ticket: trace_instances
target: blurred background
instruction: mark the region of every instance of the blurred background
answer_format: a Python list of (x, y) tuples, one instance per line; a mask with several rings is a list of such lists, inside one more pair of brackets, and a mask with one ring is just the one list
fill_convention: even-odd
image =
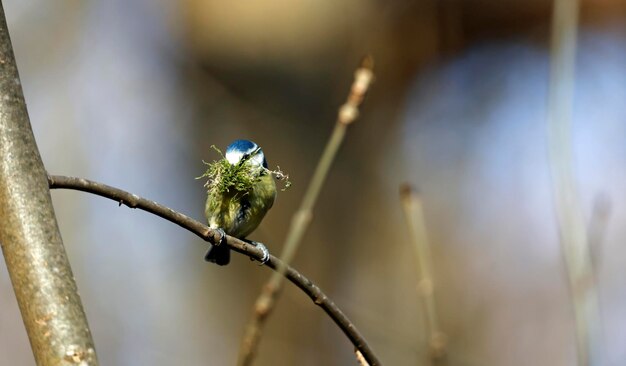
[[(386, 365), (427, 365), (428, 357), (422, 304), (416, 289), (418, 272), (397, 188), (405, 180), (419, 187), (432, 248), (435, 291), (440, 326), (447, 338), (447, 365), (576, 365), (573, 313), (555, 216), (547, 152), (546, 119), (551, 1), (450, 0), (446, 1), (314, 0), (225, 2), (212, 0), (150, 1), (4, 0), (4, 5), (32, 124), (45, 165), (50, 173), (88, 177), (130, 191), (202, 220), (205, 194), (201, 181), (193, 179), (204, 172), (202, 161), (218, 158), (209, 146), (224, 147), (235, 138), (249, 138), (262, 146), (271, 166), (279, 165), (295, 184), (282, 194), (252, 239), (266, 243), (272, 253), (279, 253), (291, 217), (301, 199), (362, 56), (372, 54), (376, 61), (376, 81), (362, 108), (361, 119), (352, 125), (316, 207), (316, 213), (294, 265), (326, 291), (354, 322)], [(102, 365), (233, 365), (253, 302), (270, 272), (237, 254), (226, 268), (203, 262), (207, 244), (193, 235), (147, 213), (132, 210), (95, 196), (69, 191), (53, 191), (59, 223)], [(575, 177), (586, 221), (593, 221), (594, 204), (605, 205), (604, 229), (592, 248), (599, 299), (601, 340), (597, 365), (626, 365), (626, 246), (626, 194), (626, 2), (615, 0), (584, 0), (581, 6), (574, 99), (573, 140)], [(256, 365), (354, 365), (353, 347), (320, 309), (289, 284), (262, 338)], [(31, 365), (35, 364), (5, 266), (0, 264), (0, 365)]]

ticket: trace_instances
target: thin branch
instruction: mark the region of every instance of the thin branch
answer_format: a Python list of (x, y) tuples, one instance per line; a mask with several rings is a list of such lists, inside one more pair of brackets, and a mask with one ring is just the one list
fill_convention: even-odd
[[(51, 189), (69, 189), (81, 191), (105, 197), (132, 208), (143, 210), (149, 212), (175, 224), (195, 234), (206, 241), (216, 245), (220, 239), (220, 233), (193, 219), (158, 203), (110, 186), (81, 178), (61, 176), (49, 176), (48, 181)], [(321, 289), (307, 278), (288, 265), (285, 272), (285, 277), (310, 297), (314, 303), (322, 308), (344, 333), (356, 348), (361, 352), (371, 365), (380, 365), (379, 361), (363, 337), (354, 325), (336, 305), (323, 293)], [(226, 235), (224, 244), (228, 245), (231, 249), (258, 261), (263, 260), (263, 252), (256, 247), (236, 238)], [(271, 254), (265, 265), (275, 270), (284, 264)]]
[(593, 277), (593, 264), (580, 202), (576, 187), (573, 164), (571, 140), (572, 136), (571, 129), (577, 30), (579, 4), (578, 0), (555, 0), (553, 8), (551, 58), (548, 105), (548, 116), (550, 167), (553, 186), (555, 209), (571, 294), (576, 330), (576, 349), (579, 366), (596, 365), (600, 318), (597, 295)]
[[(290, 264), (296, 253), (302, 238), (312, 219), (314, 205), (344, 137), (348, 126), (358, 118), (359, 111), (358, 109), (373, 80), (373, 60), (367, 56), (355, 73), (354, 81), (346, 102), (339, 110), (335, 127), (316, 168), (299, 209), (293, 216), (282, 252), (280, 257), (286, 265)], [(251, 364), (255, 356), (259, 344), (263, 326), (273, 310), (281, 292), (284, 268), (278, 268), (263, 287), (261, 292), (255, 303), (252, 317), (247, 325), (241, 345), (237, 365), (242, 366), (247, 366)], [(370, 362), (372, 366), (378, 364)]]
[(417, 288), (423, 303), (424, 314), (426, 319), (426, 325), (425, 329), (428, 342), (427, 347), (431, 364), (435, 365), (443, 363), (446, 352), (447, 338), (440, 328), (434, 294), (434, 286), (432, 266), (432, 257), (423, 212), (421, 199), (415, 189), (410, 184), (406, 183), (400, 187), (400, 197), (403, 205), (405, 216), (411, 239), (415, 252), (416, 260), (419, 273), (417, 283)]
[(66, 365), (71, 364), (98, 365), (93, 341), (58, 227), (46, 179), (46, 174), (31, 127), (2, 5), (0, 4), (0, 216), (0, 244), (37, 365)]

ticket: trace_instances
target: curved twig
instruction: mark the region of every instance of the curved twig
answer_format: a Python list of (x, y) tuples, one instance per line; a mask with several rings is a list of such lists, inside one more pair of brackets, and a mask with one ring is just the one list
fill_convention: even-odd
[[(50, 189), (70, 189), (95, 194), (118, 202), (120, 206), (123, 204), (129, 207), (144, 210), (167, 220), (195, 234), (204, 240), (214, 244), (218, 243), (220, 236), (219, 232), (185, 215), (158, 203), (107, 185), (81, 178), (64, 176), (48, 175)], [(310, 297), (314, 303), (322, 308), (344, 333), (356, 348), (365, 358), (371, 366), (381, 365), (364, 338), (349, 319), (345, 315), (321, 289), (307, 278), (288, 265), (284, 276)], [(226, 236), (225, 244), (235, 251), (259, 261), (263, 258), (263, 252), (258, 248), (232, 236)], [(281, 261), (270, 254), (270, 258), (265, 264), (274, 270), (284, 265)]]

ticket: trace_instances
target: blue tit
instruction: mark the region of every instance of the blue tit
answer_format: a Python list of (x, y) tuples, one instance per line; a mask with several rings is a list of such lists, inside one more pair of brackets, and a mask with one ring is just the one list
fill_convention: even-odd
[[(247, 140), (236, 140), (227, 147), (225, 154), (226, 160), (232, 165), (247, 163), (254, 167), (258, 167), (259, 175), (252, 188), (245, 192), (237, 191), (233, 189), (207, 199), (205, 209), (205, 214), (210, 228), (222, 230), (229, 235), (242, 239), (246, 237), (258, 227), (264, 217), (275, 201), (276, 193), (276, 186), (271, 173), (267, 168), (267, 162), (261, 148), (254, 142)], [(210, 248), (206, 255), (205, 260), (221, 265), (227, 265), (230, 260), (230, 249), (225, 245), (217, 245)], [(267, 254), (266, 249), (262, 247)]]

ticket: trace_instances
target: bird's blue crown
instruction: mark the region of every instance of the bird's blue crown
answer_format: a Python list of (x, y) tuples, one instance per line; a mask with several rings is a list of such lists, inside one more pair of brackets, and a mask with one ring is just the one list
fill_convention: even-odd
[(226, 149), (225, 156), (228, 161), (233, 165), (238, 163), (243, 157), (251, 154), (256, 151), (255, 155), (252, 157), (251, 161), (255, 162), (261, 165), (265, 168), (267, 168), (267, 162), (264, 155), (262, 151), (257, 144), (251, 141), (247, 140), (234, 140)]

